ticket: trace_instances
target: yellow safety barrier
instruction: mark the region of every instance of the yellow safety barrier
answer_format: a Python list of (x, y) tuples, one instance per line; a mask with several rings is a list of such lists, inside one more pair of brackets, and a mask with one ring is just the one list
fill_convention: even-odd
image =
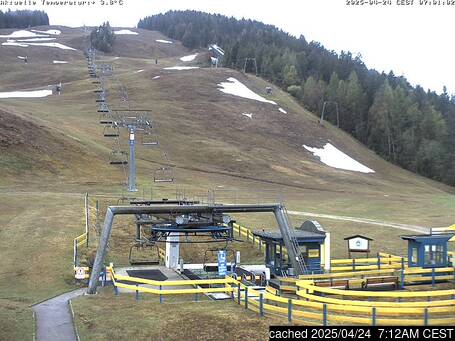
[[(381, 292), (347, 291), (315, 287), (313, 281), (299, 280), (297, 284), (300, 290), (296, 293), (303, 299), (294, 299), (278, 296), (278, 290), (267, 286), (265, 292), (260, 292), (230, 277), (222, 279), (196, 280), (158, 281), (119, 275), (115, 273), (112, 265), (106, 268), (110, 274), (115, 287), (127, 289), (134, 291), (159, 295), (174, 295), (218, 293), (230, 294), (239, 303), (244, 304), (246, 308), (262, 315), (270, 314), (283, 316), (296, 322), (304, 318), (306, 324), (336, 324), (369, 325), (373, 324), (382, 325), (451, 325), (455, 324), (455, 318), (451, 317), (455, 312), (455, 300), (396, 302), (348, 300), (337, 298), (319, 296), (311, 293), (317, 291), (321, 293), (343, 296), (410, 298), (414, 299), (419, 298), (450, 296), (455, 295), (455, 290), (420, 292)], [(201, 288), (195, 287), (199, 285), (217, 285), (217, 287)], [(146, 287), (139, 284), (151, 285)], [(120, 281), (129, 281), (126, 284)], [(184, 288), (189, 286), (193, 288)]]
[(393, 298), (399, 299), (408, 298), (422, 298), (446, 296), (450, 296), (455, 295), (455, 289), (443, 290), (407, 292), (402, 292), (390, 291), (386, 292), (374, 291), (366, 291), (344, 290), (323, 287), (319, 287), (314, 285), (314, 281), (300, 280), (296, 282), (297, 287), (301, 288), (307, 291), (307, 293), (319, 292), (319, 293), (332, 295), (343, 296), (370, 297)]
[[(382, 302), (389, 305), (381, 306), (374, 302), (363, 301), (368, 305), (352, 305), (350, 300), (334, 299), (311, 295), (304, 296), (308, 300), (293, 299), (277, 296), (276, 289), (268, 287), (262, 295), (262, 302), (259, 298), (262, 294), (248, 287), (248, 298), (243, 291), (240, 295), (240, 300), (250, 309), (264, 315), (268, 313), (277, 314), (297, 322), (301, 318), (305, 319), (305, 324), (315, 323), (320, 325), (324, 323), (331, 324), (368, 325), (374, 324), (381, 325), (453, 325), (455, 318), (443, 316), (452, 316), (455, 311), (455, 300), (424, 302), (406, 302), (402, 303), (392, 302)], [(408, 306), (407, 303), (418, 303), (427, 305)], [(237, 285), (245, 291), (247, 287), (239, 282)], [(321, 302), (313, 300), (315, 298), (322, 300)]]
[[(105, 268), (110, 275), (114, 286), (116, 287), (128, 289), (135, 291), (161, 295), (187, 294), (206, 293), (227, 293), (233, 291), (231, 287), (226, 286), (226, 284), (231, 284), (236, 283), (235, 279), (228, 277), (221, 279), (193, 280), (162, 281), (152, 280), (128, 276), (119, 275), (115, 273), (112, 265)], [(225, 286), (221, 287), (198, 288), (184, 289), (179, 288), (175, 289), (162, 289), (162, 287), (179, 287), (203, 285), (213, 285), (216, 284), (225, 284)], [(159, 288), (154, 288), (139, 286), (139, 284), (144, 284), (153, 286)], [(118, 281), (126, 281), (136, 283), (134, 284), (122, 283)]]

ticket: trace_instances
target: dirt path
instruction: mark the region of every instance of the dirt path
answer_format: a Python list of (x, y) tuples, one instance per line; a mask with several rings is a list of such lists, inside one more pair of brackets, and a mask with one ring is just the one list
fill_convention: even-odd
[(37, 332), (36, 330), (37, 341), (78, 341), (74, 327), (72, 312), (70, 311), (69, 300), (82, 295), (86, 292), (86, 288), (82, 288), (58, 296), (33, 306), (33, 310), (36, 315), (36, 320)]
[(431, 228), (415, 225), (411, 225), (398, 223), (386, 222), (375, 220), (363, 218), (358, 218), (354, 217), (323, 214), (310, 212), (290, 211), (287, 212), (291, 215), (306, 216), (313, 217), (330, 219), (344, 221), (348, 221), (358, 223), (368, 224), (373, 225), (389, 227), (405, 230), (422, 233), (429, 233)]

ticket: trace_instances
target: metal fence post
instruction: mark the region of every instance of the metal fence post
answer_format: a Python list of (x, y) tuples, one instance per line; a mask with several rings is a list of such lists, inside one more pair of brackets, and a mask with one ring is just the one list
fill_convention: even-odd
[(377, 316), (376, 307), (373, 307), (372, 310), (372, 326), (376, 326), (376, 320)]
[(264, 316), (263, 303), (263, 293), (260, 293), (259, 298), (259, 310), (260, 316)]
[(432, 287), (435, 287), (435, 268), (432, 268)]
[(424, 311), (424, 326), (428, 326), (429, 321), (429, 317), (428, 308), (426, 307)]
[(355, 258), (353, 258), (352, 261), (352, 269), (354, 272), (355, 268)]
[(324, 304), (323, 307), (323, 326), (327, 326), (328, 324), (328, 313), (327, 304)]
[(237, 286), (238, 302), (239, 306), (241, 303), (241, 292), (240, 283), (238, 283)]
[(401, 261), (401, 288), (404, 289), (405, 285), (405, 272), (404, 259), (402, 256)]
[(292, 322), (292, 317), (293, 319), (292, 312), (292, 299), (288, 299), (288, 321), (291, 322)]
[(136, 301), (139, 301), (139, 295), (138, 284), (136, 284), (136, 296), (135, 294)]
[(248, 309), (248, 287), (245, 287), (245, 309)]
[(382, 269), (381, 268), (381, 260), (379, 252), (377, 255), (377, 262), (378, 270)]
[(160, 284), (159, 288), (160, 292), (159, 299), (161, 304), (163, 301), (163, 297), (161, 293), (162, 287)]

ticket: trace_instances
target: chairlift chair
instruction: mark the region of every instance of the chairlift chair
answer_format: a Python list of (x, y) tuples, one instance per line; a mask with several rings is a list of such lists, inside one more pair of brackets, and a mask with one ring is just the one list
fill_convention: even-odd
[(103, 132), (104, 137), (118, 137), (120, 136), (120, 132), (118, 126), (115, 124), (108, 124), (110, 125), (105, 125)]
[(157, 146), (159, 143), (157, 138), (155, 134), (153, 134), (150, 132), (145, 132), (141, 135), (142, 141), (142, 145), (145, 146)]
[(109, 156), (109, 163), (112, 165), (124, 165), (128, 164), (127, 155), (127, 154), (125, 151), (121, 150), (112, 150)]
[(167, 166), (165, 167), (161, 167), (155, 170), (154, 175), (154, 182), (157, 183), (170, 183), (174, 182), (174, 173), (172, 168)]
[[(158, 246), (154, 243), (145, 242), (141, 240), (136, 242), (130, 247), (129, 256), (129, 263), (132, 265), (155, 265), (159, 264), (159, 251)], [(150, 254), (146, 254), (147, 247), (151, 250), (155, 249), (157, 253), (150, 252)], [(136, 249), (136, 252), (133, 253), (133, 249)], [(144, 258), (139, 257), (144, 255)]]

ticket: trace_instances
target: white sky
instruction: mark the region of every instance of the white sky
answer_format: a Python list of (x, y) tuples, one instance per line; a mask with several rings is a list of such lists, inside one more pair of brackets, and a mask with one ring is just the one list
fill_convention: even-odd
[(296, 36), (303, 34), (308, 41), (315, 40), (320, 42), (327, 48), (339, 52), (343, 49), (354, 54), (361, 53), (364, 61), (368, 67), (387, 72), (391, 70), (397, 75), (404, 75), (414, 85), (419, 84), (425, 88), (429, 88), (440, 93), (444, 84), (448, 87), (450, 93), (455, 93), (455, 76), (452, 65), (455, 60), (455, 45), (452, 40), (454, 30), (455, 6), (423, 6), (418, 4), (420, 0), (414, 0), (412, 6), (397, 6), (397, 0), (392, 0), (392, 6), (347, 6), (345, 0), (281, 0), (277, 1), (259, 0), (160, 0), (123, 0), (124, 5), (79, 7), (71, 6), (43, 6), (39, 0), (39, 6), (23, 6), (10, 8), (32, 8), (45, 10), (49, 15), (52, 24), (71, 26), (97, 25), (108, 19), (113, 26), (134, 27), (140, 18), (172, 9), (190, 9), (222, 14), (239, 18), (250, 18), (274, 25)]

